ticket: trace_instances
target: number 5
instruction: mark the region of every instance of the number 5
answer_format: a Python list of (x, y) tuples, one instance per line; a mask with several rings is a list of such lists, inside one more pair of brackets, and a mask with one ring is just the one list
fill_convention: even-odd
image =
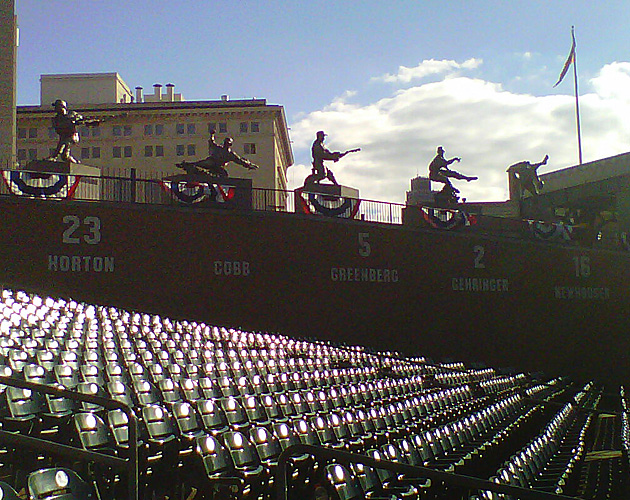
[(358, 252), (360, 256), (364, 257), (368, 257), (371, 253), (371, 247), (368, 241), (367, 241), (369, 237), (369, 233), (358, 233), (359, 248)]

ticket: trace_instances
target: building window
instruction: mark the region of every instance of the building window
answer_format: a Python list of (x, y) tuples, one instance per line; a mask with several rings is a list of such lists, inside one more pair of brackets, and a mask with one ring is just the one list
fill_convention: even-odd
[(124, 157), (128, 158), (131, 157), (132, 157), (132, 147), (130, 146), (125, 146), (124, 149)]
[(193, 124), (187, 124), (187, 134), (190, 135), (195, 135), (196, 133), (196, 124), (192, 123)]
[(260, 130), (259, 125), (260, 127), (259, 122), (252, 122), (251, 124), (250, 131), (253, 133), (258, 133)]
[(181, 123), (177, 123), (179, 124), (176, 124), (176, 133), (180, 135), (183, 135), (185, 132), (185, 124)]
[(37, 149), (29, 149), (28, 152), (28, 158), (31, 162), (32, 161), (37, 159)]
[(79, 131), (81, 137), (88, 137), (89, 135), (89, 128), (87, 127), (81, 127)]
[(244, 146), (244, 153), (247, 154), (256, 154), (256, 144), (254, 143), (245, 143)]
[(164, 128), (163, 124), (156, 124), (155, 127), (155, 135), (163, 135), (163, 132)]
[(149, 145), (148, 145), (144, 147), (144, 156), (147, 157), (152, 157), (153, 155), (153, 146)]
[(120, 126), (113, 126), (112, 130), (113, 136), (122, 136), (122, 127)]
[(19, 161), (25, 161), (27, 158), (27, 150), (25, 149), (18, 149), (17, 152), (17, 157)]
[(126, 136), (131, 136), (132, 134), (132, 126), (128, 125), (125, 125), (123, 128), (123, 135)]
[(31, 138), (37, 138), (38, 134), (37, 128), (29, 128), (28, 133), (28, 137)]
[(208, 134), (211, 134), (216, 132), (217, 131), (216, 127), (216, 123), (212, 122), (211, 122), (209, 123), (208, 124)]
[(122, 151), (120, 146), (115, 146), (113, 147), (112, 156), (115, 158), (121, 158), (122, 156)]
[(17, 131), (17, 137), (20, 139), (25, 139), (27, 136), (27, 129), (23, 128), (18, 128)]
[(248, 123), (246, 122), (241, 122), (240, 125), (240, 132), (243, 133), (247, 133), (248, 131)]
[(189, 144), (187, 147), (187, 155), (190, 156), (195, 156), (196, 154), (196, 148), (194, 144)]
[(101, 129), (97, 126), (92, 128), (91, 133), (93, 137), (98, 137), (101, 135), (100, 130)]
[(86, 159), (90, 158), (90, 149), (87, 147), (82, 147), (81, 150), (81, 159)]
[(153, 135), (153, 125), (151, 124), (145, 124), (144, 127), (144, 135)]
[(49, 157), (53, 159), (56, 153), (56, 148), (49, 148)]
[(48, 138), (53, 138), (57, 137), (57, 135), (55, 130), (53, 127), (49, 127), (48, 130)]
[(218, 129), (219, 134), (220, 133), (227, 133), (228, 129), (227, 128), (227, 122), (222, 122), (218, 124), (219, 131)]
[(185, 152), (185, 146), (183, 145), (177, 145), (176, 148), (176, 155), (179, 156), (184, 156)]
[(155, 156), (158, 157), (163, 157), (164, 155), (164, 149), (162, 145), (159, 145), (155, 146)]
[(100, 158), (100, 147), (92, 147), (92, 158)]

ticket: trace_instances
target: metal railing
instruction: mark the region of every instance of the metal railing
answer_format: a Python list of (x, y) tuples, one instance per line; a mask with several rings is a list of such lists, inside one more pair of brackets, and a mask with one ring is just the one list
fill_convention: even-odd
[(0, 375), (0, 384), (29, 390), (41, 393), (99, 405), (109, 410), (121, 409), (128, 418), (129, 457), (125, 459), (101, 453), (21, 434), (0, 430), (0, 442), (26, 447), (30, 449), (48, 452), (56, 455), (70, 457), (85, 462), (95, 462), (104, 464), (127, 472), (127, 483), (128, 499), (133, 500), (138, 500), (139, 496), (138, 441), (138, 429), (136, 417), (133, 411), (125, 404), (115, 400), (94, 395), (75, 392), (61, 387), (39, 384)]

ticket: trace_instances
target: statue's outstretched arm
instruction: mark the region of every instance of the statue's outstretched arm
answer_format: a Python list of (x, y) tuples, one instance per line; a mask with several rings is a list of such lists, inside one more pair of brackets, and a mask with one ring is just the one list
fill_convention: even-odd
[(258, 166), (246, 159), (242, 158), (236, 154), (232, 153), (231, 161), (251, 170), (259, 169), (258, 168)]
[(545, 156), (541, 162), (532, 165), (532, 166), (535, 170), (539, 168), (541, 166), (547, 164), (549, 157), (550, 156), (546, 155)]

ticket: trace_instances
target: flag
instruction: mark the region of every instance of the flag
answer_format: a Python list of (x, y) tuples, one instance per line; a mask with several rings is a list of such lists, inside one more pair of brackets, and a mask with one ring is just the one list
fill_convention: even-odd
[(575, 62), (575, 53), (576, 45), (574, 32), (572, 28), (572, 46), (569, 54), (556, 84), (553, 86), (554, 88), (559, 85), (565, 76), (571, 64)]

